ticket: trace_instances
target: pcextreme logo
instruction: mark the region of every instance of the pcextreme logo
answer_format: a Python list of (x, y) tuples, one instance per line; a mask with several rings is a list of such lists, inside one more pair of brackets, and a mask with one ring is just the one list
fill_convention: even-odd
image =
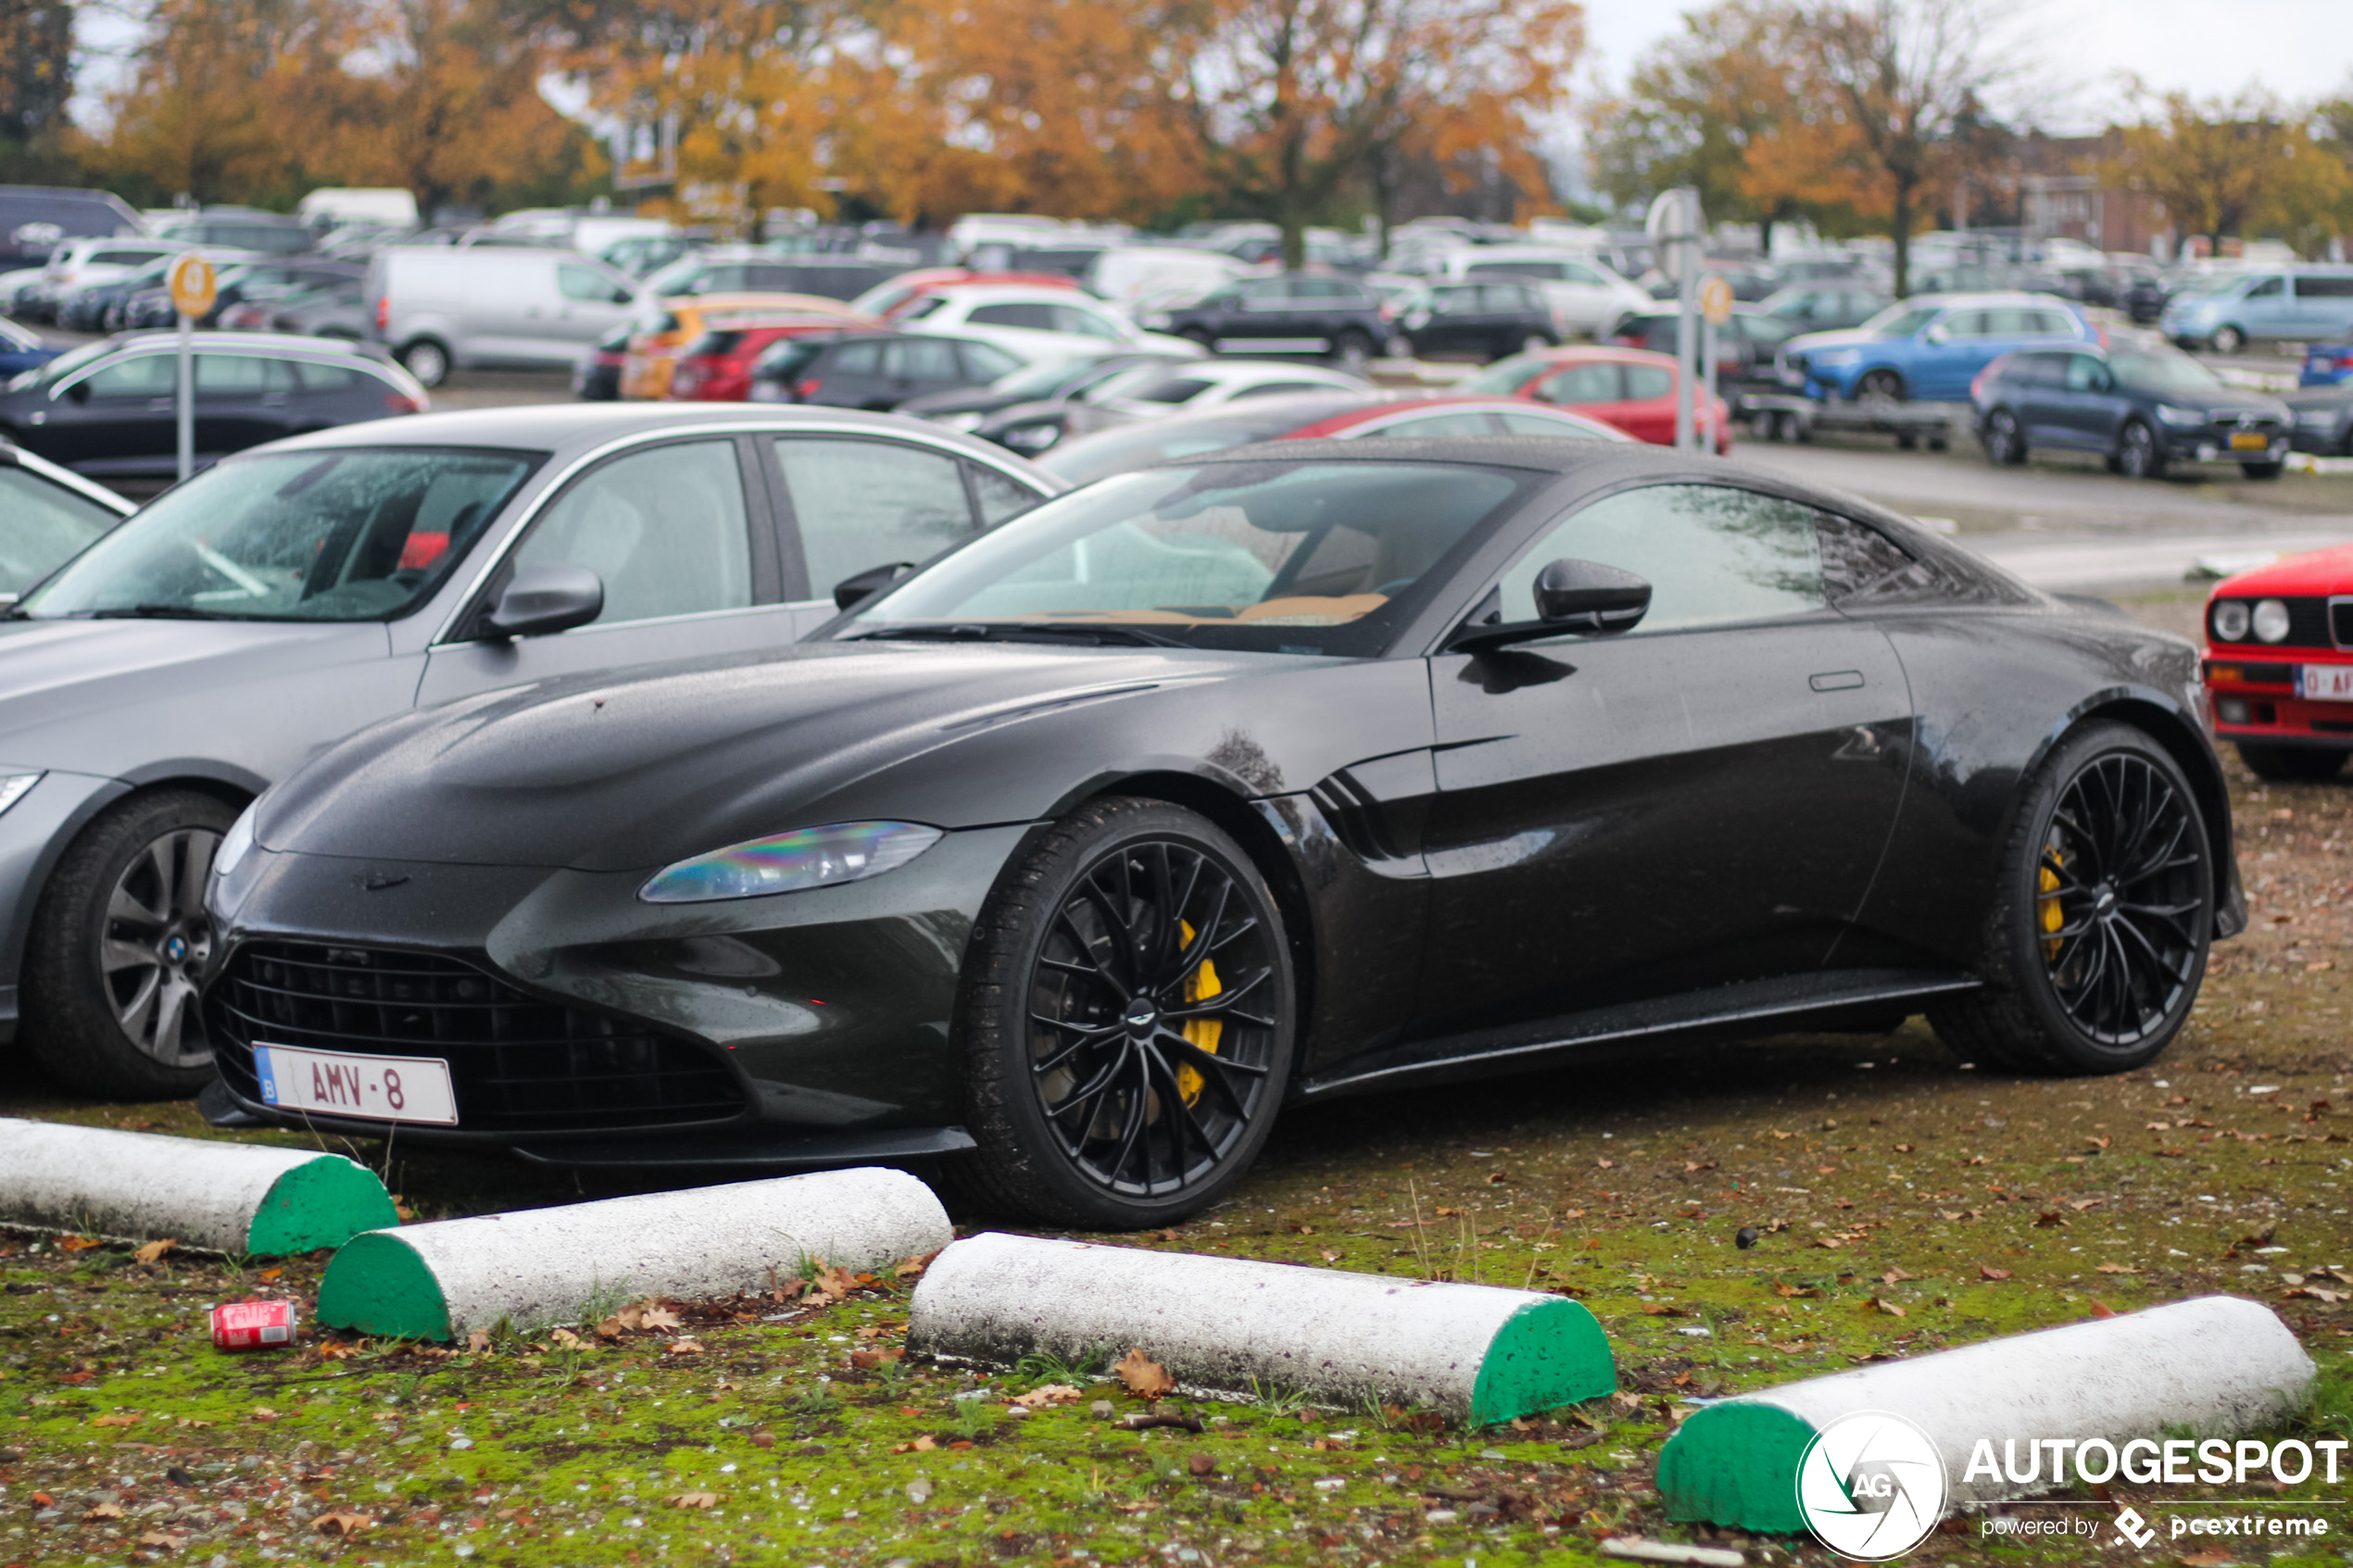
[(1824, 1544), (1845, 1557), (1868, 1562), (1883, 1562), (1908, 1552), (1934, 1530), (1945, 1512), (1948, 1479), (1937, 1448), (1923, 1429), (1903, 1417), (1883, 1411), (1856, 1411), (1841, 1418), (1815, 1435), (1799, 1462), (1795, 1499), (1805, 1521)]

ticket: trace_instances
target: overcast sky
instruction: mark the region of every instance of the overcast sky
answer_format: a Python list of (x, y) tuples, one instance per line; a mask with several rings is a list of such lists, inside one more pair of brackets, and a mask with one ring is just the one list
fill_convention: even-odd
[[(2317, 97), (2353, 88), (2353, 7), (2345, 0), (2020, 0), (2018, 32), (2030, 45), (2037, 91), (2022, 117), (2052, 130), (2092, 130), (2121, 111), (2123, 76), (2137, 75), (2158, 89), (2186, 89), (2202, 96), (2232, 92), (2255, 80), (2287, 99)], [(1592, 68), (1609, 83), (1622, 82), (1629, 65), (1647, 45), (1675, 31), (1689, 6), (1671, 0), (1586, 0)]]

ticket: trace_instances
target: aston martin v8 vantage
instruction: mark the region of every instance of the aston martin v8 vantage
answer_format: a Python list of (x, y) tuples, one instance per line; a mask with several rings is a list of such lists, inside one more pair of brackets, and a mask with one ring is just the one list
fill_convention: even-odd
[(2245, 923), (2221, 776), (2202, 720), (2196, 650), (2094, 603), (2049, 597), (1872, 505), (1716, 461), (1538, 437), (1274, 444), (1167, 462), (1056, 498), (875, 591), (790, 648), (535, 683), (388, 720), (333, 747), (255, 804), (215, 857), (206, 1008), (226, 1091), (243, 1114), (355, 1133), (505, 1147), (553, 1163), (778, 1166), (927, 1158), (989, 1205), (1057, 1223), (1156, 1225), (1199, 1209), (1241, 1175), (1287, 1102), (1565, 1064), (1610, 1042), (1930, 1019), (1967, 1060), (2068, 1073), (2125, 1069), (2165, 1048), (2194, 1003), (2211, 942)]

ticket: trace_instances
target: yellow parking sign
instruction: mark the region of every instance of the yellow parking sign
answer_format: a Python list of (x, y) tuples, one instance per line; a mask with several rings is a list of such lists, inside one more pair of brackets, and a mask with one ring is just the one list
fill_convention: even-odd
[(203, 257), (192, 253), (182, 255), (172, 263), (166, 275), (173, 307), (184, 318), (200, 318), (209, 311), (217, 297), (217, 280), (213, 267)]
[(1702, 282), (1697, 295), (1701, 313), (1710, 322), (1721, 326), (1730, 320), (1734, 301), (1733, 291), (1729, 282), (1719, 274), (1705, 278)]

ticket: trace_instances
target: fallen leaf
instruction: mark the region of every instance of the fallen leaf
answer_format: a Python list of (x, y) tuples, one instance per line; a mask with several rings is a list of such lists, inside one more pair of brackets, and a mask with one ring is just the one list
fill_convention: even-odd
[(680, 1339), (671, 1342), (666, 1348), (666, 1353), (673, 1355), (693, 1355), (705, 1353), (706, 1347), (698, 1341), (692, 1339)]
[(1603, 1170), (1615, 1169), (1615, 1162), (1605, 1158), (1596, 1160), (1596, 1167)]
[(2095, 1272), (2110, 1274), (2137, 1274), (2140, 1271), (2130, 1266), (2111, 1262), (2097, 1264)]
[(1875, 1296), (1869, 1298), (1865, 1304), (1867, 1309), (1875, 1309), (1884, 1313), (1901, 1318), (1907, 1315), (1905, 1309), (1880, 1297)]
[(1466, 1211), (1459, 1208), (1439, 1207), (1435, 1211), (1439, 1217), (1462, 1217)]
[[(898, 1263), (892, 1271), (895, 1277), (903, 1280), (912, 1280), (921, 1278), (932, 1261), (938, 1254), (935, 1252), (918, 1257), (912, 1257)], [(1176, 1234), (1170, 1231), (1169, 1236), (1172, 1240)]]
[(870, 1370), (902, 1359), (904, 1354), (902, 1349), (893, 1348), (851, 1352), (850, 1360), (851, 1365), (858, 1370)]
[(584, 1348), (585, 1342), (579, 1336), (568, 1329), (556, 1328), (550, 1336), (554, 1344), (562, 1348), (569, 1350), (576, 1350)]
[(98, 1237), (69, 1236), (62, 1238), (56, 1244), (60, 1250), (72, 1253), (94, 1248), (104, 1244)]
[(313, 1528), (324, 1534), (348, 1537), (373, 1525), (375, 1522), (373, 1518), (347, 1511), (334, 1511), (319, 1515), (313, 1522)]
[(85, 1512), (82, 1517), (86, 1521), (122, 1518), (125, 1511), (117, 1503), (102, 1502), (94, 1505)]
[(2096, 1149), (2104, 1151), (2112, 1146), (2112, 1138), (2105, 1135), (2095, 1135), (2088, 1139), (2090, 1145)]
[(1174, 1390), (1175, 1382), (1163, 1365), (1148, 1359), (1140, 1348), (1132, 1348), (1126, 1356), (1114, 1365), (1112, 1370), (1132, 1392), (1150, 1399), (1156, 1399)]
[(2038, 1214), (2034, 1223), (2035, 1228), (2064, 1228), (2067, 1224), (2067, 1221), (2057, 1210)]
[(2091, 1198), (2068, 1200), (2068, 1207), (2082, 1211), (2105, 1203), (2104, 1198)]
[(143, 1547), (166, 1550), (176, 1550), (185, 1545), (185, 1537), (151, 1530), (144, 1533), (138, 1538), (138, 1544)]
[(133, 1255), (138, 1263), (153, 1264), (178, 1246), (176, 1239), (157, 1239), (137, 1248)]
[(1881, 1276), (1883, 1283), (1891, 1285), (1916, 1277), (1905, 1271), (1899, 1266), (1891, 1266)]
[(469, 1352), (476, 1354), (488, 1353), (491, 1349), (491, 1336), (486, 1330), (476, 1328), (467, 1336), (466, 1348)]
[(1980, 1263), (1979, 1270), (1982, 1277), (1987, 1280), (1995, 1281), (2007, 1280), (2012, 1277), (2012, 1271), (2000, 1269)]
[(1214, 1458), (1210, 1453), (1197, 1451), (1189, 1455), (1187, 1461), (1189, 1472), (1195, 1476), (1206, 1476), (1214, 1473), (1217, 1467)]
[(90, 1424), (94, 1426), (125, 1427), (136, 1424), (143, 1418), (139, 1412), (122, 1412), (96, 1417)]
[(1033, 1409), (1040, 1408), (1058, 1403), (1074, 1403), (1083, 1397), (1080, 1389), (1071, 1386), (1052, 1384), (1040, 1386), (1024, 1394), (1013, 1397), (1009, 1402), (1014, 1405)]
[(1808, 1298), (1817, 1296), (1819, 1292), (1813, 1288), (1797, 1286), (1785, 1282), (1776, 1281), (1774, 1286), (1775, 1294), (1787, 1298)]
[(815, 1288), (837, 1299), (845, 1298), (858, 1287), (856, 1280), (848, 1270), (837, 1265), (829, 1267), (821, 1266), (814, 1279)]
[(715, 1507), (721, 1499), (719, 1494), (706, 1491), (697, 1491), (675, 1495), (669, 1499), (672, 1506), (683, 1509), (709, 1510)]
[(937, 1446), (935, 1438), (929, 1435), (916, 1436), (908, 1446), (913, 1451), (931, 1451)]
[(2114, 1310), (2096, 1298), (2088, 1298), (2095, 1318), (2108, 1318), (2118, 1315)]
[(264, 1282), (273, 1281), (281, 1277), (283, 1272), (283, 1268), (271, 1268), (259, 1271), (256, 1277)]
[(266, 1422), (273, 1422), (279, 1419), (279, 1412), (271, 1407), (263, 1406), (255, 1406), (251, 1411), (252, 1419)]
[(1909, 1153), (1914, 1151), (1916, 1146), (1906, 1143), (1894, 1145), (1893, 1147), (1897, 1152)]

